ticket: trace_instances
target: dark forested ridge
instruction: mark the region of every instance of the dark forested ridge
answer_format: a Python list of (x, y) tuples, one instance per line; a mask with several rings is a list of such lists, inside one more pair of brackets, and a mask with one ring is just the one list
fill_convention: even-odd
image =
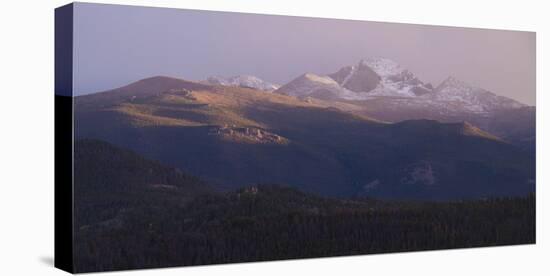
[(119, 149), (100, 141), (86, 140), (75, 143), (75, 263), (77, 272), (97, 271), (269, 260), (455, 248), (535, 243), (535, 196), (444, 202), (398, 201), (367, 199), (341, 199), (327, 198), (301, 192), (293, 188), (275, 185), (257, 185), (222, 194), (206, 188), (205, 183), (180, 171), (141, 157), (133, 152)]
[(167, 167), (159, 163), (142, 157), (133, 152), (121, 149), (101, 141), (85, 139), (76, 141), (75, 146), (74, 166), (75, 172), (74, 188), (75, 208), (75, 223), (76, 229), (99, 223), (108, 224), (117, 222), (116, 215), (129, 208), (141, 205), (154, 204), (158, 205), (169, 201), (173, 204), (183, 204), (197, 195), (206, 193), (210, 190), (207, 184), (196, 178), (183, 173), (178, 169)]

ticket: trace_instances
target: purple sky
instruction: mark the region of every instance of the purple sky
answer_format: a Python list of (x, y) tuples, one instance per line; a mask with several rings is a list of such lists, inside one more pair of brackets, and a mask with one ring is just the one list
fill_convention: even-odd
[(212, 75), (231, 76), (241, 74), (251, 74), (272, 82), (283, 84), (306, 72), (321, 74), (331, 73), (346, 65), (356, 64), (363, 57), (384, 57), (393, 59), (412, 71), (421, 79), (436, 85), (450, 75), (493, 92), (531, 105), (535, 105), (535, 33), (527, 32), (444, 27), (342, 20), (201, 11), (78, 3), (75, 6), (75, 41), (74, 78), (75, 95), (97, 92), (121, 86), (143, 78), (159, 75), (178, 77), (190, 80), (200, 80)]

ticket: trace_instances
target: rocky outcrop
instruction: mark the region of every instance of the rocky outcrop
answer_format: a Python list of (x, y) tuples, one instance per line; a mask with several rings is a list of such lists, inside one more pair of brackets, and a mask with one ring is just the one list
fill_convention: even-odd
[(219, 136), (223, 139), (238, 142), (250, 143), (255, 144), (284, 144), (289, 143), (287, 139), (281, 136), (259, 128), (255, 127), (240, 127), (234, 125), (230, 126), (226, 126), (215, 128), (210, 130), (210, 135), (214, 135)]

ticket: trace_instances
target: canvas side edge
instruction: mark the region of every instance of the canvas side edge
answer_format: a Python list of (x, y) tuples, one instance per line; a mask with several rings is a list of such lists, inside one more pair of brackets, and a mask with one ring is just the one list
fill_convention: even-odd
[(55, 109), (55, 192), (55, 233), (54, 266), (67, 272), (74, 273), (74, 260), (73, 195), (73, 99), (73, 3), (55, 9)]

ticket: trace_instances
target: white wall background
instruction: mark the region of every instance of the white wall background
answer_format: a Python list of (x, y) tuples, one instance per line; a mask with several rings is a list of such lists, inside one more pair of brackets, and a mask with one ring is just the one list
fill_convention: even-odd
[[(537, 179), (537, 245), (459, 250), (453, 250), (290, 261), (133, 271), (131, 275), (221, 275), (336, 275), (354, 275), (358, 274), (387, 275), (403, 274), (412, 275), (549, 275), (548, 257), (550, 253), (549, 212), (550, 190), (547, 186), (549, 181), (550, 135), (549, 125), (545, 119), (550, 119), (549, 98), (546, 94), (549, 88), (550, 13), (545, 1), (535, 0), (496, 1), (454, 0), (386, 0), (364, 1), (340, 0), (327, 1), (311, 0), (231, 0), (184, 0), (176, 1), (160, 0), (118, 1), (104, 0), (103, 3), (111, 3), (290, 15), (456, 26), (537, 31), (537, 125), (538, 130)], [(65, 273), (53, 268), (53, 160), (54, 128), (53, 105), (53, 67), (54, 55), (53, 9), (68, 2), (55, 0), (45, 1), (0, 1), (0, 275), (61, 275)], [(127, 275), (131, 272), (116, 272), (108, 275)]]

